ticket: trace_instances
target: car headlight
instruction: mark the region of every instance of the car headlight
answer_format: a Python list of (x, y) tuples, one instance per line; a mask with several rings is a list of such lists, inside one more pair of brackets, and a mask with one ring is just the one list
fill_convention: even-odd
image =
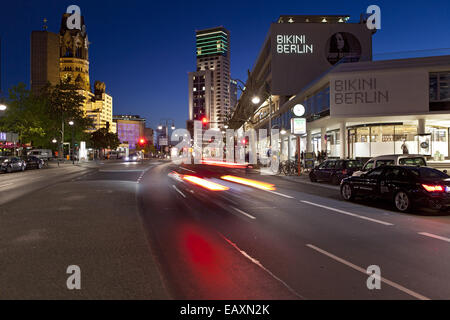
[(125, 161), (129, 161), (131, 159), (129, 157), (125, 157)]
[(136, 155), (134, 158), (133, 156), (133, 160), (136, 161), (137, 159)]

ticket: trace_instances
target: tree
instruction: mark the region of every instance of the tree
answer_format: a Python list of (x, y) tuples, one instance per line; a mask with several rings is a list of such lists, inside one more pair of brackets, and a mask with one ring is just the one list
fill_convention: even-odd
[[(23, 144), (31, 143), (34, 147), (52, 149), (56, 146), (51, 141), (56, 138), (61, 139), (62, 123), (65, 121), (74, 121), (76, 125), (74, 128), (75, 137), (81, 141), (87, 139), (85, 131), (92, 127), (92, 122), (89, 118), (85, 117), (82, 107), (85, 99), (83, 95), (79, 93), (76, 87), (66, 83), (54, 86), (48, 85), (40, 92), (36, 94), (26, 89), (26, 85), (22, 83), (10, 89), (7, 103), (8, 108), (5, 112), (4, 116), (0, 118), (0, 127), (3, 130), (18, 133), (20, 142)], [(70, 141), (72, 132), (69, 130), (65, 130), (64, 141)]]
[(102, 152), (102, 150), (107, 149), (117, 149), (121, 143), (118, 137), (118, 135), (110, 132), (106, 128), (102, 128), (92, 133), (90, 141), (93, 148)]

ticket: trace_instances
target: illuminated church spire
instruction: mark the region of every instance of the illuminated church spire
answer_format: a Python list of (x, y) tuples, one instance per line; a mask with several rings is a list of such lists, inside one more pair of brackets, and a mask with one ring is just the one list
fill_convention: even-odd
[(60, 32), (60, 76), (63, 81), (69, 81), (83, 90), (90, 91), (89, 66), (89, 43), (85, 25), (84, 22), (84, 17), (81, 17), (81, 30), (77, 29), (69, 29), (67, 26), (67, 20), (70, 14), (65, 13), (62, 18)]

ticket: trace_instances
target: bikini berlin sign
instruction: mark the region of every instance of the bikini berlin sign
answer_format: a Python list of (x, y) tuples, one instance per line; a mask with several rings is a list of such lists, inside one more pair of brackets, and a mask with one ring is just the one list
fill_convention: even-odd
[(306, 35), (276, 35), (277, 51), (278, 54), (310, 54), (314, 53), (314, 44), (308, 43)]
[(389, 116), (399, 114), (405, 114), (429, 112), (429, 99), (428, 95), (429, 87), (429, 77), (427, 72), (420, 69), (405, 69), (399, 70), (384, 70), (378, 71), (370, 70), (358, 72), (335, 72), (330, 75), (330, 112), (331, 116), (349, 117), (358, 116)]

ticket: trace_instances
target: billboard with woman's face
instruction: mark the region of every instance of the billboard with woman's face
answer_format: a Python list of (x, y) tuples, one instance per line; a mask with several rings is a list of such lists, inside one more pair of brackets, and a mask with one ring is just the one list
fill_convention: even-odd
[(372, 31), (363, 23), (275, 23), (271, 25), (270, 36), (271, 43), (270, 48), (271, 59), (270, 68), (272, 93), (285, 96), (297, 94), (310, 83), (322, 76), (340, 61), (345, 62), (355, 62), (371, 60), (372, 54)]
[(326, 46), (327, 50), (327, 59), (330, 64), (334, 65), (340, 61), (351, 62), (358, 62), (361, 57), (361, 45), (359, 41), (353, 34), (346, 32), (338, 32), (333, 35), (328, 41)]

